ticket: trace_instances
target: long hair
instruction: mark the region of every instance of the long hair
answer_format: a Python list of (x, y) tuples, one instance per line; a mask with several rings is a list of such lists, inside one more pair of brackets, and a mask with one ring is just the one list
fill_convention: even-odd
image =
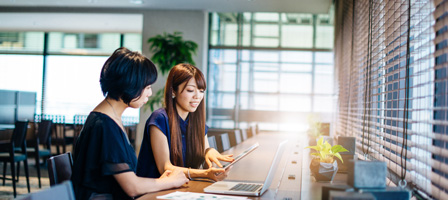
[(178, 112), (176, 106), (176, 99), (172, 98), (172, 94), (176, 92), (182, 93), (185, 88), (178, 88), (182, 83), (187, 82), (192, 78), (194, 78), (199, 89), (206, 90), (206, 84), (204, 76), (200, 70), (191, 64), (178, 64), (171, 69), (167, 79), (164, 96), (165, 106), (169, 121), (169, 126), (171, 133), (171, 140), (170, 159), (173, 164), (177, 166), (183, 166), (195, 168), (199, 168), (204, 160), (204, 148), (205, 126), (205, 107), (204, 100), (201, 101), (196, 111), (188, 114), (188, 126), (186, 130), (186, 161), (183, 160), (182, 153), (182, 139)]

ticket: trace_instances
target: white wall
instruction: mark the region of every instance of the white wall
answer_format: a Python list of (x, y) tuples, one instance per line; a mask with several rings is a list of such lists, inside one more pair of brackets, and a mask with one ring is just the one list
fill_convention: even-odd
[[(165, 32), (169, 33), (173, 33), (176, 31), (182, 32), (184, 40), (192, 40), (198, 44), (197, 54), (193, 58), (198, 68), (206, 75), (207, 64), (208, 38), (208, 13), (204, 11), (185, 11), (163, 10), (159, 10), (155, 11), (149, 11), (143, 12), (143, 26), (142, 37), (143, 43), (142, 48), (143, 54), (150, 59), (152, 55), (149, 50), (149, 46), (146, 42), (149, 38)], [(140, 111), (140, 123), (137, 128), (136, 148), (138, 154), (143, 137), (144, 125), (151, 113), (149, 109), (145, 110), (143, 107)], [(157, 81), (153, 86), (153, 93), (155, 93), (165, 85), (166, 75), (162, 77), (160, 73)]]
[(47, 31), (76, 32), (94, 33), (103, 32), (112, 32), (139, 33), (141, 32), (142, 14), (117, 13), (49, 13), (51, 12), (33, 13), (22, 12), (18, 13), (0, 13), (0, 31)]

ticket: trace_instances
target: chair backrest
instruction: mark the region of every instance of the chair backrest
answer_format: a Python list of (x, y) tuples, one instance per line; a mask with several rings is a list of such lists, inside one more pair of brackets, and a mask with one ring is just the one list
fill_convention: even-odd
[(248, 129), (242, 129), (246, 131), (247, 137), (248, 138), (252, 137), (254, 135), (251, 130), (251, 127), (246, 128)]
[(230, 149), (231, 145), (230, 144), (229, 134), (227, 133), (223, 133), (219, 135), (220, 139), (221, 137), (222, 149), (220, 150), (225, 151), (229, 149)]
[(245, 129), (240, 129), (241, 134), (242, 138), (243, 141), (247, 139), (248, 139), (248, 137), (247, 130)]
[(49, 145), (49, 140), (51, 135), (52, 121), (50, 120), (43, 120), (39, 123), (38, 127), (38, 131), (37, 136), (39, 140), (39, 144), (42, 144)]
[(22, 200), (75, 200), (75, 198), (71, 181), (66, 181), (62, 183), (54, 186), (50, 188), (38, 191), (30, 194), (23, 198)]
[(240, 129), (235, 129), (234, 132), (235, 140), (236, 144), (238, 144), (242, 142), (243, 141)]
[(212, 149), (213, 148), (217, 149), (217, 146), (215, 136), (208, 136), (209, 145)]
[(61, 183), (67, 180), (70, 180), (72, 174), (73, 162), (71, 151), (66, 153), (50, 157), (48, 160), (48, 171), (50, 182), (50, 186)]
[(26, 135), (28, 127), (28, 121), (16, 121), (15, 123), (15, 127), (13, 133), (11, 137), (11, 143), (13, 143), (15, 148), (23, 147), (23, 146), (25, 143)]
[(230, 131), (228, 135), (230, 143), (231, 148), (232, 147), (235, 146), (240, 143), (242, 142), (241, 133), (239, 129), (235, 129), (231, 131)]
[(257, 130), (256, 125), (252, 125), (251, 127), (250, 125), (250, 132), (252, 133), (252, 137), (253, 136), (257, 135)]

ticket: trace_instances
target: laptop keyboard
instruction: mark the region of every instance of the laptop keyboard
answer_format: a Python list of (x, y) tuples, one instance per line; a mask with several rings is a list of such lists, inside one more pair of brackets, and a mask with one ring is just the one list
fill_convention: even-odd
[(261, 187), (263, 186), (260, 184), (248, 184), (240, 183), (236, 185), (231, 188), (230, 190), (239, 191), (243, 191), (254, 192), (256, 191)]

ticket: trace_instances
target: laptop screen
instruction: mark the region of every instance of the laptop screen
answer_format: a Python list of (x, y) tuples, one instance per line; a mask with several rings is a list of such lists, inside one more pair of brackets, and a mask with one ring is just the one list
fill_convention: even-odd
[(281, 159), (286, 146), (287, 140), (285, 140), (278, 145), (278, 148), (273, 160), (267, 176), (263, 185), (263, 187), (260, 193), (261, 194), (262, 194), (269, 188), (275, 175), (276, 170), (277, 172), (278, 165)]

